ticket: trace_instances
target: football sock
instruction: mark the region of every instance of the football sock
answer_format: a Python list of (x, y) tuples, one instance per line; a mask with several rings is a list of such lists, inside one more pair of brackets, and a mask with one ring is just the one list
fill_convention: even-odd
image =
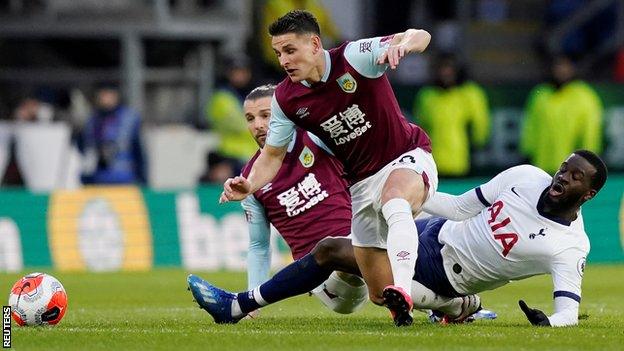
[(417, 258), (418, 250), (418, 231), (413, 219), (411, 207), (408, 201), (404, 199), (396, 198), (388, 201), (382, 207), (382, 213), (388, 225), (387, 246), (387, 252), (390, 262), (395, 285), (401, 288), (406, 292), (411, 291), (412, 279)]
[(411, 288), (411, 297), (412, 297), (415, 309), (428, 309), (440, 311), (451, 316), (455, 316), (461, 313), (462, 298), (453, 298), (447, 297), (437, 294), (417, 281), (413, 280)]
[(309, 292), (318, 286), (329, 277), (332, 271), (320, 267), (315, 260), (313, 255), (309, 254), (290, 264), (277, 273), (269, 280), (258, 287), (252, 290), (238, 294), (237, 298), (233, 304), (232, 309), (233, 314), (239, 311), (235, 305), (239, 305), (239, 309), (243, 314), (248, 313), (266, 305), (294, 296)]

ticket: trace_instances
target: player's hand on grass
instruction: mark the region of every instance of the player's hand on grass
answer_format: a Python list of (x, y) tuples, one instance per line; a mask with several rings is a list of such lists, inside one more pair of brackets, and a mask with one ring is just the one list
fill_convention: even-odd
[(406, 53), (406, 49), (405, 45), (398, 44), (400, 45), (393, 45), (389, 46), (385, 52), (381, 54), (377, 62), (380, 65), (384, 64), (388, 64), (393, 71), (398, 65), (400, 60), (404, 57)]
[(241, 176), (238, 176), (233, 178), (229, 178), (224, 184), (224, 190), (220, 196), (219, 203), (224, 203), (230, 201), (238, 201), (242, 200), (249, 195), (251, 189), (251, 185), (249, 181), (245, 178)]
[(533, 309), (527, 306), (527, 305), (523, 300), (519, 300), (518, 302), (521, 309), (525, 314), (532, 325), (543, 326), (550, 326), (550, 322), (548, 318), (542, 311), (537, 309)]

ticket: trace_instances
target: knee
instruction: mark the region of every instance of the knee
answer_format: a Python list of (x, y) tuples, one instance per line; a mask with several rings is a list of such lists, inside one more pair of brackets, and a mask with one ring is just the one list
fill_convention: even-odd
[(325, 238), (319, 241), (312, 251), (312, 253), (318, 265), (324, 268), (329, 269), (334, 269), (333, 265), (334, 261), (334, 253), (340, 249), (339, 243), (333, 238)]
[(381, 202), (382, 204), (386, 204), (389, 200), (396, 199), (404, 199), (411, 203), (408, 198), (406, 191), (400, 189), (396, 187), (390, 187), (384, 190), (381, 198)]
[[(388, 179), (382, 191), (381, 198), (381, 204), (383, 205), (389, 201), (389, 200), (398, 198), (407, 200), (413, 210), (419, 208), (426, 197), (426, 187), (423, 179), (421, 175), (411, 170), (395, 170)], [(410, 173), (402, 172), (393, 177), (397, 171), (406, 171)]]

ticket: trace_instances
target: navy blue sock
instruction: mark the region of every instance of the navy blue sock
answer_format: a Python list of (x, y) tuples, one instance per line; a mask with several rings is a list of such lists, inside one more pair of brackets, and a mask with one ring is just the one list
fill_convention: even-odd
[[(299, 260), (295, 261), (278, 272), (269, 280), (260, 286), (259, 290), (263, 300), (270, 304), (279, 301), (311, 291), (328, 278), (332, 271), (323, 268), (319, 266), (312, 255), (308, 254)], [(243, 313), (247, 313), (262, 307), (254, 298), (254, 290), (249, 291), (238, 294), (238, 302)]]

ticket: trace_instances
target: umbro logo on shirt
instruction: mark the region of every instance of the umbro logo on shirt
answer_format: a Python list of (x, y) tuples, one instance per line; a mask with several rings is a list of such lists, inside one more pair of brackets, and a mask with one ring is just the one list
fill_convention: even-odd
[(546, 228), (543, 228), (536, 234), (537, 233), (533, 233), (529, 234), (529, 238), (531, 239), (535, 239), (538, 236), (546, 236), (545, 229)]
[(262, 193), (265, 193), (271, 190), (272, 188), (272, 183), (269, 183), (267, 184), (259, 190), (262, 190)]
[(308, 111), (308, 107), (302, 107), (297, 110), (296, 115), (297, 117), (302, 118), (307, 117), (310, 113)]
[(397, 261), (410, 260), (410, 253), (406, 251), (401, 251), (395, 255), (398, 257)]

